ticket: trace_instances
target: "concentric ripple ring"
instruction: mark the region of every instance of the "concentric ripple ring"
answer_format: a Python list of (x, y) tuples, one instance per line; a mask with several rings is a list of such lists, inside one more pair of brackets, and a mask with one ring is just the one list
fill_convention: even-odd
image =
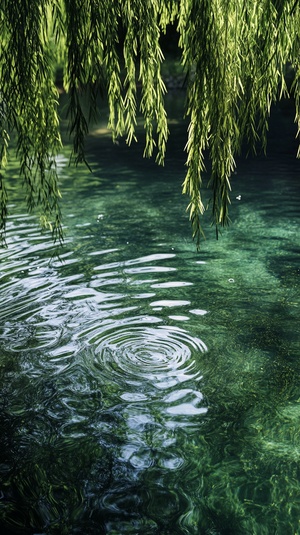
[(95, 356), (95, 365), (99, 369), (108, 371), (116, 376), (119, 382), (122, 378), (128, 383), (147, 382), (158, 388), (164, 389), (187, 380), (196, 378), (200, 372), (196, 371), (195, 360), (197, 353), (206, 351), (206, 346), (200, 339), (192, 336), (182, 328), (169, 326), (132, 325), (125, 324), (112, 327), (111, 324), (107, 330), (103, 330), (96, 343)]

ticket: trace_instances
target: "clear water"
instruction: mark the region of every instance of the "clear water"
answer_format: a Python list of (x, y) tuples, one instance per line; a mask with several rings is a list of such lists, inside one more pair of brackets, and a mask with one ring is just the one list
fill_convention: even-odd
[[(8, 249), (1, 251), (0, 371), (1, 375), (0, 522), (2, 534), (172, 535), (225, 534), (300, 534), (300, 462), (299, 259), (299, 168), (290, 112), (284, 109), (275, 110), (268, 158), (241, 160), (232, 186), (232, 226), (215, 242), (213, 229), (206, 228), (207, 239), (198, 254), (192, 241), (180, 187), (184, 173), (184, 146), (185, 127), (174, 119), (169, 152), (165, 169), (141, 158), (142, 143), (129, 150), (121, 143), (114, 147), (103, 129), (96, 129), (88, 143), (89, 158), (95, 172), (68, 167), (68, 151), (59, 160), (67, 241), (59, 259), (53, 255), (54, 249), (50, 239), (41, 235), (34, 217), (28, 218), (18, 201), (18, 190), (12, 192), (12, 216), (8, 229)], [(176, 102), (169, 102), (171, 119)]]

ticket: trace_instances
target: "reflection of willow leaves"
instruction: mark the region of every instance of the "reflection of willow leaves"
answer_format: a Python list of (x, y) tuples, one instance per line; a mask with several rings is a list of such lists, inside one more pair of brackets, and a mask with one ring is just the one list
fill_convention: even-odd
[(17, 475), (6, 478), (6, 482), (2, 489), (0, 516), (1, 525), (14, 533), (26, 534), (42, 530), (48, 533), (59, 533), (63, 535), (68, 535), (75, 524), (84, 514), (84, 501), (82, 491), (85, 482), (89, 479), (89, 486), (95, 486), (99, 492), (105, 487), (110, 477), (110, 460), (100, 445), (87, 441), (78, 440), (74, 443), (69, 444), (65, 441), (55, 443), (55, 452), (48, 448), (37, 452), (38, 462), (30, 464), (26, 460), (21, 461), (22, 466)]
[[(217, 227), (229, 222), (230, 181), (235, 165), (235, 158), (245, 138), (253, 148), (260, 137), (265, 148), (271, 103), (287, 94), (285, 76), (287, 64), (291, 65), (295, 79), (290, 90), (295, 97), (296, 119), (300, 124), (300, 67), (299, 58), (300, 2), (293, 0), (203, 0), (199, 3), (194, 0), (145, 0), (105, 2), (32, 0), (30, 5), (22, 0), (5, 1), (1, 17), (1, 47), (0, 61), (2, 106), (0, 110), (0, 168), (5, 167), (10, 140), (7, 133), (14, 130), (17, 135), (17, 148), (29, 209), (41, 206), (43, 226), (52, 228), (55, 237), (62, 238), (58, 182), (54, 157), (60, 149), (58, 95), (54, 83), (54, 72), (58, 61), (63, 67), (63, 84), (69, 98), (67, 110), (70, 131), (73, 137), (75, 162), (85, 162), (84, 144), (90, 120), (97, 113), (97, 93), (106, 93), (109, 110), (108, 125), (114, 137), (125, 135), (129, 144), (136, 136), (138, 101), (145, 125), (145, 156), (151, 156), (156, 146), (158, 164), (164, 160), (168, 135), (168, 125), (164, 102), (165, 86), (162, 73), (164, 56), (161, 47), (161, 36), (171, 24), (177, 28), (182, 64), (186, 74), (187, 107), (186, 112), (190, 120), (187, 144), (187, 173), (182, 190), (190, 196), (189, 210), (194, 234), (198, 241), (201, 232), (200, 217), (205, 210), (200, 192), (205, 163), (205, 154), (210, 155), (213, 221)], [(0, 174), (0, 228), (4, 229), (8, 202), (4, 178)]]

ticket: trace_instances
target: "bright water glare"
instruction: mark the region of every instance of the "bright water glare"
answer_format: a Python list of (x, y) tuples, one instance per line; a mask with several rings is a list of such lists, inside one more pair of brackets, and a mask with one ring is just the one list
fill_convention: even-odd
[[(2, 534), (61, 535), (186, 535), (293, 535), (300, 532), (300, 497), (299, 266), (299, 167), (290, 111), (275, 108), (268, 158), (242, 160), (233, 179), (231, 215), (234, 223), (217, 242), (209, 225), (199, 254), (195, 250), (185, 209), (188, 199), (181, 196), (185, 157), (183, 150), (186, 126), (173, 120), (169, 152), (164, 169), (142, 159), (142, 143), (128, 150), (122, 142), (114, 146), (105, 131), (97, 128), (88, 139), (88, 156), (94, 172), (68, 166), (68, 148), (59, 159), (66, 241), (58, 259), (50, 238), (41, 234), (35, 218), (27, 216), (18, 200), (19, 192), (11, 190), (11, 213), (7, 238), (8, 248), (1, 251), (0, 371), (1, 375), (0, 524)], [(17, 177), (16, 167), (11, 167), (11, 177)]]

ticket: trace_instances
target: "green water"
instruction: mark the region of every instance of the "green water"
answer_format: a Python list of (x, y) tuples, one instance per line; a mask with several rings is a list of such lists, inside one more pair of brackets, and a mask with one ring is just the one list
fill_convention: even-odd
[[(59, 158), (66, 240), (60, 259), (52, 257), (54, 249), (49, 237), (41, 235), (34, 217), (28, 218), (18, 200), (18, 190), (12, 192), (7, 249), (1, 251), (0, 373), (1, 377), (0, 522), (1, 534), (174, 535), (241, 535), (300, 534), (300, 482), (299, 279), (299, 163), (295, 159), (294, 129), (287, 126), (292, 119), (286, 109), (274, 110), (269, 157), (241, 160), (233, 181), (232, 204), (232, 226), (215, 242), (213, 229), (206, 225), (207, 238), (198, 254), (192, 241), (180, 187), (184, 176), (184, 126), (173, 121), (170, 148), (164, 169), (142, 159), (142, 143), (129, 150), (121, 143), (113, 147), (105, 131), (95, 129), (88, 142), (89, 157), (94, 173), (68, 167), (68, 149)], [(170, 116), (176, 103), (170, 101)]]

